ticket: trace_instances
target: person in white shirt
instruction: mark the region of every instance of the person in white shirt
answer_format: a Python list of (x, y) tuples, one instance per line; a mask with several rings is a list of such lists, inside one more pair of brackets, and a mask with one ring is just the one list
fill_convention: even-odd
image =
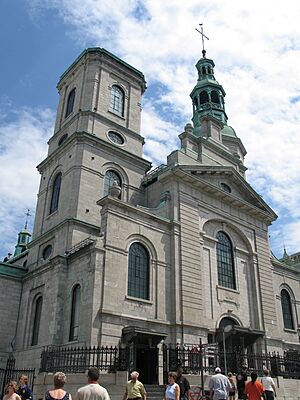
[(213, 400), (227, 400), (228, 398), (229, 390), (231, 389), (231, 385), (229, 380), (226, 376), (221, 374), (221, 370), (219, 367), (215, 368), (215, 375), (212, 376), (209, 382), (208, 386), (210, 390), (210, 399)]
[(77, 394), (77, 400), (110, 400), (107, 390), (98, 383), (99, 376), (100, 376), (98, 368), (92, 367), (88, 369), (88, 384), (85, 386), (78, 389)]
[(274, 381), (270, 375), (269, 377), (269, 371), (266, 369), (264, 369), (264, 375), (261, 380), (262, 383), (264, 387), (265, 391), (266, 400), (274, 400), (274, 397), (276, 397), (276, 389)]

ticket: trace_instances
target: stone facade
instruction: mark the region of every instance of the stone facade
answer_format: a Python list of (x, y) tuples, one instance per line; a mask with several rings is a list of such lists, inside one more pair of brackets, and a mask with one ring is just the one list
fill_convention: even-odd
[[(299, 350), (298, 324), (299, 306), (299, 270), (271, 256), (268, 239), (268, 227), (277, 216), (245, 180), (244, 146), (231, 127), (227, 126), (223, 100), (209, 107), (200, 102), (205, 81), (193, 89), (193, 121), (197, 129), (188, 123), (180, 136), (181, 148), (168, 155), (167, 164), (149, 172), (151, 164), (141, 156), (144, 140), (140, 132), (141, 97), (146, 87), (144, 75), (102, 48), (85, 50), (63, 75), (58, 83), (59, 101), (54, 134), (50, 139), (48, 156), (38, 167), (41, 178), (32, 240), (22, 258), (14, 257), (4, 263), (5, 269), (22, 268), (18, 278), (0, 276), (0, 288), (11, 285), (10, 295), (1, 290), (1, 311), (8, 323), (0, 328), (2, 357), (13, 349), (19, 367), (39, 367), (42, 347), (50, 345), (81, 346), (133, 344), (135, 348), (134, 367), (142, 369), (141, 351), (151, 353), (163, 339), (168, 343), (195, 343), (220, 340), (222, 323), (231, 323), (234, 334), (227, 337), (228, 344), (243, 346), (248, 350), (265, 351)], [(135, 242), (141, 244), (148, 255), (147, 297), (130, 294), (128, 272), (131, 247)], [(232, 252), (232, 287), (220, 284), (217, 234), (222, 231), (230, 240)], [(281, 291), (284, 287), (291, 296), (293, 329), (284, 328), (281, 304)], [(116, 190), (106, 193), (107, 174), (113, 170), (122, 183), (114, 182)], [(58, 205), (54, 212), (49, 213), (57, 183), (56, 178), (61, 175)], [(42, 302), (37, 341), (32, 340), (37, 318), (36, 303), (40, 297)], [(78, 284), (80, 288), (79, 312), (74, 314), (74, 289)], [(215, 84), (221, 99), (225, 92), (210, 73), (209, 82), (211, 93)], [(72, 111), (66, 115), (71, 90), (76, 90)], [(70, 329), (72, 314), (76, 321), (76, 337), (72, 339)], [(121, 94), (122, 109), (118, 109), (119, 98), (111, 95), (116, 86)], [(207, 65), (206, 59), (200, 59), (197, 68)], [(158, 366), (158, 360), (150, 359), (154, 369)]]

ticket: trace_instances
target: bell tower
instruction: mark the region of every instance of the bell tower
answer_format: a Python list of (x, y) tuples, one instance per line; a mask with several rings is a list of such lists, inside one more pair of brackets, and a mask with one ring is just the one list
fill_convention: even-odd
[(192, 120), (194, 125), (194, 132), (195, 136), (201, 136), (201, 119), (204, 117), (212, 117), (218, 120), (225, 125), (227, 124), (227, 117), (224, 104), (224, 98), (226, 94), (223, 88), (216, 80), (214, 74), (214, 69), (215, 65), (213, 60), (203, 57), (197, 62), (196, 66), (198, 73), (198, 78), (197, 83), (190, 95), (193, 105), (193, 116)]
[(142, 158), (144, 139), (140, 133), (141, 111), (141, 98), (146, 88), (146, 82), (143, 73), (139, 71), (103, 48), (89, 48), (82, 52), (60, 78), (57, 86), (59, 98), (54, 134), (49, 140), (48, 157), (37, 166), (41, 176), (30, 257), (32, 262), (64, 253), (81, 241), (100, 232), (100, 210), (97, 201), (101, 198), (108, 195), (110, 187), (116, 180), (121, 189), (119, 200), (135, 204), (144, 204), (143, 191), (141, 187), (141, 178), (151, 166), (150, 162)]

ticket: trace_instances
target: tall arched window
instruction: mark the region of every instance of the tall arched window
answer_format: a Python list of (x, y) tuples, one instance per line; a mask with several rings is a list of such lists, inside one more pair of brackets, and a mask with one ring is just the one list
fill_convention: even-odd
[(149, 262), (149, 256), (148, 252), (144, 246), (136, 242), (131, 245), (129, 250), (128, 273), (128, 295), (138, 298), (149, 300), (150, 269)]
[(60, 173), (58, 173), (53, 183), (52, 193), (50, 206), (50, 210), (49, 214), (51, 214), (58, 209), (59, 198), (60, 194), (61, 182), (62, 174)]
[(73, 89), (72, 89), (68, 96), (67, 104), (66, 109), (65, 117), (67, 117), (73, 111), (75, 99), (76, 92), (76, 88), (75, 88)]
[(208, 93), (206, 91), (202, 91), (200, 94), (200, 104), (203, 104), (209, 102)]
[(219, 97), (217, 91), (213, 90), (211, 93), (211, 101), (214, 103), (219, 104)]
[(79, 284), (77, 284), (73, 289), (72, 296), (71, 315), (70, 326), (69, 341), (73, 341), (78, 339), (79, 327), (79, 318), (80, 308), (81, 292), (81, 288)]
[(42, 296), (40, 296), (35, 300), (34, 309), (33, 329), (32, 333), (31, 344), (32, 346), (38, 344), (38, 340), (40, 325), (41, 315), (42, 307), (42, 303), (43, 301)]
[[(116, 172), (112, 170), (108, 170), (105, 175), (104, 182), (104, 187), (103, 196), (107, 196), (109, 193), (109, 189), (112, 185), (115, 180), (121, 188), (122, 186), (122, 181), (120, 177)], [(121, 195), (120, 196), (121, 198)]]
[(217, 258), (218, 280), (218, 284), (227, 288), (236, 289), (235, 274), (234, 267), (233, 252), (231, 240), (229, 238), (224, 232), (220, 231), (217, 235)]
[(287, 290), (283, 289), (281, 292), (281, 301), (283, 318), (284, 324), (284, 328), (289, 329), (294, 329), (293, 315), (292, 310), (291, 299), (289, 294)]
[(111, 110), (116, 113), (122, 116), (124, 115), (124, 93), (122, 89), (119, 86), (113, 85), (111, 90), (110, 109)]

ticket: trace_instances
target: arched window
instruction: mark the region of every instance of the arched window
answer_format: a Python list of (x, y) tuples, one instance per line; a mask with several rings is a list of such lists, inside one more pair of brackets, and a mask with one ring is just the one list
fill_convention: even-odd
[(200, 104), (203, 104), (209, 102), (209, 100), (208, 95), (206, 91), (202, 91), (200, 94)]
[(149, 264), (149, 256), (148, 252), (144, 246), (139, 243), (133, 243), (130, 247), (129, 251), (128, 272), (128, 295), (138, 298), (149, 300), (150, 267)]
[(35, 302), (34, 309), (33, 330), (32, 333), (31, 345), (33, 346), (38, 344), (38, 339), (40, 326), (41, 314), (42, 309), (42, 305), (43, 299), (42, 301), (42, 296), (39, 296), (36, 300)]
[(53, 183), (52, 194), (49, 214), (51, 214), (58, 209), (59, 197), (60, 196), (61, 180), (62, 175), (60, 172), (56, 177)]
[(232, 243), (229, 238), (224, 232), (220, 231), (217, 235), (217, 258), (218, 280), (218, 284), (227, 288), (236, 289), (235, 276), (233, 257)]
[(289, 329), (294, 329), (294, 325), (293, 318), (291, 300), (290, 296), (287, 290), (283, 289), (281, 292), (281, 301), (283, 318), (284, 324), (284, 328)]
[(211, 101), (214, 103), (219, 104), (219, 98), (218, 94), (214, 89), (211, 93)]
[(70, 326), (69, 341), (73, 341), (78, 339), (79, 327), (79, 316), (80, 308), (81, 292), (81, 288), (79, 284), (78, 284), (74, 287), (72, 295), (71, 315)]
[(122, 89), (118, 86), (114, 85), (112, 87), (111, 93), (110, 106), (110, 110), (122, 116), (124, 115), (124, 93)]
[[(115, 180), (121, 188), (122, 186), (122, 181), (120, 177), (116, 172), (112, 170), (108, 170), (105, 175), (104, 182), (104, 189), (103, 196), (107, 196), (109, 193), (109, 189), (112, 185)], [(120, 196), (121, 198), (121, 195)]]
[(202, 66), (202, 74), (205, 75), (206, 75), (206, 70), (205, 66)]
[(72, 110), (73, 111), (75, 99), (76, 92), (76, 88), (72, 89), (68, 96), (66, 111), (65, 116), (66, 117), (71, 114)]

